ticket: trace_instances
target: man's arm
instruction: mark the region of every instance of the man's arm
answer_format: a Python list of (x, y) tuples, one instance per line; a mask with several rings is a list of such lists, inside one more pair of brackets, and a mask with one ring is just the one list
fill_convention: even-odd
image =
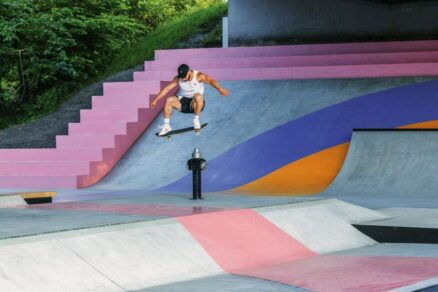
[(178, 85), (178, 81), (179, 79), (176, 75), (175, 78), (166, 86), (160, 91), (158, 95), (151, 104), (151, 107), (154, 108), (159, 100), (165, 96), (168, 92), (176, 86)]
[(211, 85), (212, 86), (223, 96), (227, 96), (230, 94), (229, 90), (226, 89), (221, 87), (214, 79), (207, 75), (203, 73), (200, 73), (200, 75), (198, 81), (202, 82), (201, 81)]

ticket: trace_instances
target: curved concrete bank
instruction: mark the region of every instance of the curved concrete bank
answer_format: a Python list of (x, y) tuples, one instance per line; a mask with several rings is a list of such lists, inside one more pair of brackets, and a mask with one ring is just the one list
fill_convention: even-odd
[(424, 198), (433, 203), (432, 198), (436, 198), (438, 194), (438, 149), (438, 131), (361, 131), (353, 133), (352, 140), (345, 163), (335, 181), (322, 195), (333, 196), (344, 198), (348, 197), (357, 201), (378, 201), (385, 198), (392, 201), (392, 207), (397, 205), (397, 198), (415, 199)]
[[(303, 172), (297, 171), (283, 171), (285, 167), (294, 167), (293, 163), (297, 163), (320, 154), (323, 151), (330, 151), (350, 141), (352, 129), (357, 128), (393, 128), (438, 120), (438, 83), (433, 81), (386, 90), (358, 97), (323, 108), (267, 131), (232, 148), (209, 162), (209, 169), (203, 173), (204, 191), (221, 191), (234, 188), (248, 192), (298, 194), (297, 190), (303, 190), (302, 183), (307, 182), (310, 188), (317, 180), (309, 179), (318, 175), (322, 172), (328, 172), (329, 167), (334, 164), (341, 165), (344, 158), (339, 154), (331, 161), (324, 156), (320, 159), (311, 159), (311, 163), (306, 163), (302, 168), (308, 170)], [(192, 185), (191, 176), (187, 176), (163, 188), (163, 190), (175, 192), (180, 191), (190, 192)], [(277, 181), (273, 179), (263, 183), (257, 183), (257, 180), (266, 176), (280, 177)], [(331, 170), (333, 180), (338, 170)], [(298, 188), (294, 189), (295, 184)], [(308, 191), (303, 193), (312, 193)]]
[[(201, 117), (201, 122), (208, 122), (209, 126), (203, 130), (201, 136), (197, 137), (187, 134), (175, 136), (172, 142), (168, 142), (163, 139), (156, 139), (155, 134), (163, 120), (160, 116), (130, 150), (107, 177), (87, 191), (106, 190), (127, 190), (150, 189), (161, 187), (188, 174), (185, 164), (189, 158), (194, 147), (199, 147), (206, 159), (212, 163), (205, 173), (207, 180), (210, 173), (218, 171), (214, 163), (215, 159), (242, 143), (282, 125), (323, 109), (352, 99), (359, 96), (405, 85), (415, 84), (428, 79), (420, 78), (387, 78), (385, 79), (362, 79), (259, 81), (248, 81), (220, 82), (223, 86), (231, 90), (232, 94), (229, 98), (221, 98), (215, 90), (207, 87), (206, 96), (206, 108)], [(192, 116), (173, 113), (171, 123), (174, 128), (189, 126), (192, 122)], [(234, 162), (243, 161), (252, 155), (250, 149), (241, 152), (233, 158)], [(344, 159), (341, 153), (338, 168), (330, 171), (332, 180)], [(190, 191), (188, 187), (184, 182), (176, 191)], [(240, 181), (235, 185), (224, 185), (222, 189), (238, 186), (249, 181)], [(289, 140), (292, 134), (280, 135), (285, 140)], [(208, 189), (208, 183), (206, 190), (218, 190), (218, 187)], [(292, 161), (282, 161), (283, 165)], [(323, 135), (320, 139), (328, 138)]]

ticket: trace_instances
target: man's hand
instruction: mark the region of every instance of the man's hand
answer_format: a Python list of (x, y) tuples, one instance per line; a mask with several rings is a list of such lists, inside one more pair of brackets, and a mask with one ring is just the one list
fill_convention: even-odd
[(219, 88), (219, 90), (218, 90), (221, 95), (224, 96), (229, 96), (230, 94), (229, 90), (228, 90), (224, 88)]
[(155, 99), (151, 104), (151, 108), (155, 108), (157, 104), (157, 99)]

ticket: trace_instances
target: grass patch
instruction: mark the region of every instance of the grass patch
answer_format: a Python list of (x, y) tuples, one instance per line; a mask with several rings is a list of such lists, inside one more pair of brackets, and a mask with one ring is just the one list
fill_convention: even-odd
[(135, 45), (125, 51), (121, 52), (117, 58), (118, 62), (111, 65), (106, 69), (102, 77), (110, 75), (117, 72), (131, 68), (141, 63), (146, 60), (152, 60), (154, 55), (154, 51), (158, 49), (168, 49), (177, 48), (179, 43), (185, 41), (191, 36), (205, 31), (205, 27), (214, 28), (219, 21), (221, 23), (221, 18), (227, 14), (227, 6), (224, 2), (207, 8), (198, 9), (190, 12), (167, 23), (159, 27)]

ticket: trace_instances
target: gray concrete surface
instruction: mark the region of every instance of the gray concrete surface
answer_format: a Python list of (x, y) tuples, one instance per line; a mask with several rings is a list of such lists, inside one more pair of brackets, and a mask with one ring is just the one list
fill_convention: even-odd
[(398, 257), (402, 256), (407, 257), (429, 257), (438, 258), (438, 244), (424, 244), (388, 243), (382, 243), (374, 245), (362, 247), (354, 249), (346, 250), (337, 252), (332, 254), (336, 255), (357, 256), (379, 256)]
[(222, 270), (185, 228), (174, 219), (166, 219), (159, 222), (146, 222), (107, 227), (99, 229), (54, 234), (50, 236), (35, 236), (31, 238), (4, 240), (0, 241), (0, 287), (6, 291), (123, 291), (136, 290), (148, 287), (195, 279), (220, 274)]
[[(80, 195), (76, 193), (70, 196), (57, 195), (53, 204), (29, 207), (15, 208), (0, 208), (0, 239), (19, 237), (104, 226), (161, 219), (170, 217), (174, 214), (196, 212), (213, 209), (253, 208), (316, 200), (311, 197), (298, 198), (294, 197), (260, 197), (225, 194), (205, 194), (205, 200), (190, 201), (191, 194), (174, 194), (146, 193), (135, 191), (133, 192), (122, 192), (93, 194), (89, 195), (85, 194)], [(158, 213), (153, 208), (170, 208), (169, 212)], [(172, 211), (172, 207), (176, 208), (176, 211)]]
[(404, 132), (386, 131), (373, 131), (371, 132), (354, 132), (346, 160), (339, 174), (327, 190), (322, 193), (322, 197), (334, 197), (347, 200), (364, 206), (377, 208), (406, 206), (430, 208), (437, 207), (438, 183), (438, 131), (408, 131)]
[(0, 194), (0, 208), (6, 208), (20, 206), (27, 206), (27, 204), (23, 198), (19, 195), (15, 194)]
[(438, 4), (434, 1), (412, 1), (408, 3), (389, 4), (358, 0), (308, 0), (304, 1), (296, 0), (230, 0), (228, 12), (229, 22), (229, 36), (231, 45), (243, 43), (260, 43), (278, 40), (293, 42), (311, 41), (315, 42), (347, 40), (403, 39), (410, 38), (418, 39), (436, 36), (438, 29), (438, 22), (436, 18), (438, 11)]
[(238, 291), (276, 291), (283, 292), (290, 291), (303, 292), (308, 290), (283, 284), (256, 278), (225, 274), (217, 276), (204, 278), (195, 280), (154, 287), (145, 289), (137, 290), (137, 292), (163, 292), (167, 291), (172, 292), (184, 292), (189, 291), (198, 292), (213, 291), (211, 292)]
[[(116, 166), (101, 182), (88, 189), (87, 192), (95, 192), (109, 190), (127, 190), (152, 189), (167, 185), (187, 174), (186, 163), (195, 147), (199, 148), (207, 161), (212, 159), (239, 144), (255, 136), (292, 120), (334, 104), (359, 96), (387, 89), (428, 80), (428, 78), (379, 78), (375, 79), (342, 79), (320, 80), (277, 80), (253, 81), (221, 82), (222, 86), (231, 90), (231, 96), (222, 98), (212, 87), (207, 87), (206, 94), (206, 107), (201, 117), (201, 122), (210, 124), (202, 131), (200, 136), (196, 137), (190, 133), (174, 136), (172, 142), (156, 138), (155, 133), (159, 130), (158, 126), (162, 124), (162, 117), (157, 118)], [(192, 125), (193, 117), (176, 112), (172, 115), (171, 124), (175, 129)]]
[(281, 206), (260, 208), (255, 210), (281, 229), (313, 251), (319, 254), (324, 254), (331, 253), (336, 251), (349, 249), (376, 244), (377, 242), (355, 229), (351, 224), (359, 222), (381, 220), (388, 217), (383, 213), (364, 208), (337, 200), (320, 200), (322, 201), (305, 202)]
[(438, 209), (414, 208), (390, 208), (386, 209), (378, 210), (382, 213), (388, 216), (389, 218), (381, 220), (366, 222), (363, 223), (367, 225), (387, 226), (410, 227), (427, 228), (431, 228), (438, 229)]

